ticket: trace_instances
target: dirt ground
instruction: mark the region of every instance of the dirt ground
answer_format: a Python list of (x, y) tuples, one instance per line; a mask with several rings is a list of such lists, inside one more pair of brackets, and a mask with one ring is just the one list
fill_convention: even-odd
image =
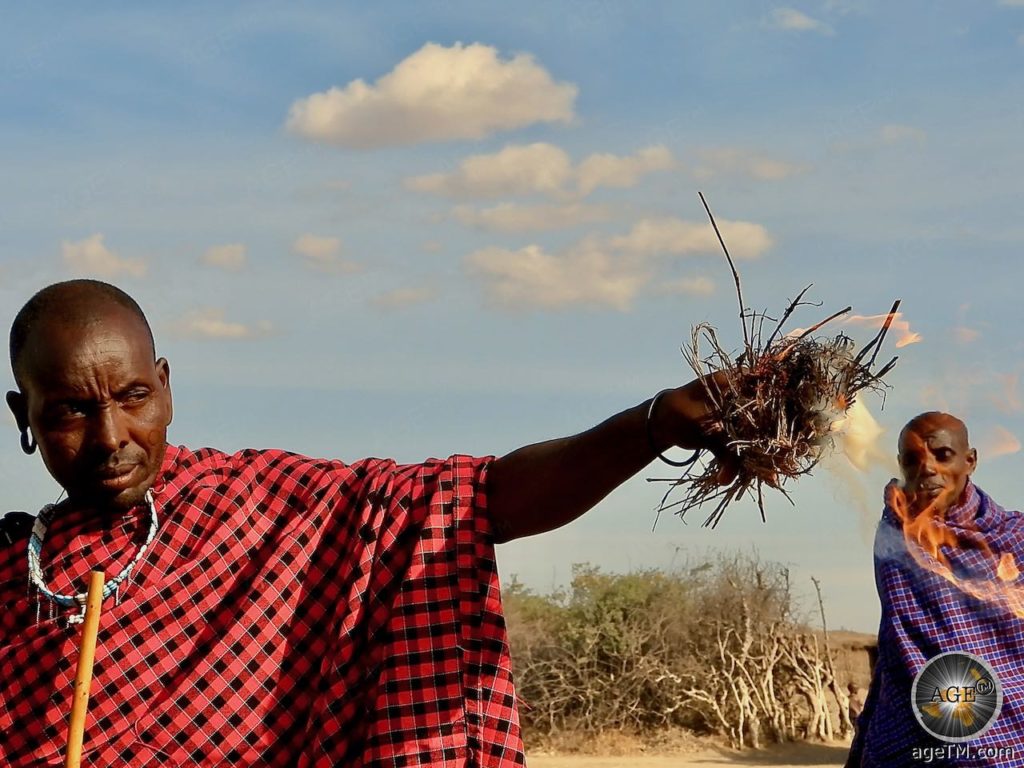
[(763, 750), (739, 752), (725, 749), (709, 749), (690, 753), (666, 755), (642, 755), (610, 757), (574, 755), (568, 756), (534, 755), (528, 756), (527, 765), (531, 768), (722, 768), (726, 766), (733, 768), (806, 768), (843, 766), (847, 755), (849, 745), (839, 742), (831, 744), (791, 744)]

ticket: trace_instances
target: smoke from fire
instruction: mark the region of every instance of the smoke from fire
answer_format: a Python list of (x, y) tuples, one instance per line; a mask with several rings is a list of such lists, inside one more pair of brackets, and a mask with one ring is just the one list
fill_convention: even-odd
[(859, 510), (862, 535), (866, 541), (870, 540), (881, 509), (881, 490), (886, 480), (898, 474), (898, 467), (895, 458), (895, 450), (886, 450), (882, 439), (886, 432), (859, 397), (847, 410), (844, 417), (833, 423), (833, 435), (836, 451), (822, 462), (822, 466), (837, 485), (844, 504), (851, 504)]

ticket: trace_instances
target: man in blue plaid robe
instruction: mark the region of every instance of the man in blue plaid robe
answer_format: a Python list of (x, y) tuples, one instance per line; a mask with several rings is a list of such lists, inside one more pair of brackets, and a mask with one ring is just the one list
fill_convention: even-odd
[[(947, 413), (931, 412), (914, 417), (902, 430), (898, 449), (903, 485), (893, 481), (887, 488), (885, 507), (875, 540), (875, 575), (882, 608), (878, 661), (846, 766), (887, 768), (929, 764), (952, 766), (1024, 766), (1024, 608), (1024, 589), (1019, 570), (1024, 567), (1024, 516), (1005, 510), (970, 480), (978, 462), (964, 423)], [(1002, 690), (1002, 707), (996, 720), (970, 740), (954, 743), (934, 737), (919, 723), (910, 694), (916, 676), (933, 656), (952, 651), (964, 652), (982, 658), (995, 673)]]

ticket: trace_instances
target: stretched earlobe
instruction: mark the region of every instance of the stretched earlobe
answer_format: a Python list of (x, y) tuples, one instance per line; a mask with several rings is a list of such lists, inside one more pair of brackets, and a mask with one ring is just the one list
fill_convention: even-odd
[(21, 440), (21, 448), (26, 455), (31, 455), (36, 451), (37, 445), (33, 437), (29, 428), (22, 431), (20, 436)]

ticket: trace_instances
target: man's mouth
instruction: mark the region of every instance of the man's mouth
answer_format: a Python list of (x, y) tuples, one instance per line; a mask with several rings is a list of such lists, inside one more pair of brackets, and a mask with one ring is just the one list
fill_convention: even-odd
[(919, 486), (918, 491), (919, 494), (926, 497), (933, 498), (942, 494), (945, 490), (945, 485), (940, 485), (930, 484)]
[(111, 468), (107, 468), (97, 473), (97, 484), (106, 490), (113, 491), (121, 491), (133, 485), (135, 472), (139, 468), (139, 464), (129, 464)]

